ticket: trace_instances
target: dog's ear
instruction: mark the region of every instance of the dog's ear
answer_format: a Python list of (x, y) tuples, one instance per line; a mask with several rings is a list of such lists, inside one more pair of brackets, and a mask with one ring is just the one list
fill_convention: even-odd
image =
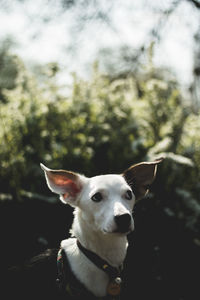
[(44, 172), (47, 183), (48, 186), (51, 191), (60, 195), (61, 202), (68, 203), (73, 206), (76, 206), (78, 197), (83, 187), (85, 177), (76, 173), (70, 171), (60, 170), (53, 170), (48, 168), (42, 164), (40, 164), (40, 165)]
[(123, 174), (122, 174), (126, 181), (130, 186), (135, 196), (137, 201), (143, 197), (145, 196), (148, 191), (149, 187), (153, 182), (155, 178), (157, 169), (157, 165), (163, 161), (163, 157), (152, 162), (143, 162), (132, 166), (126, 170), (125, 170)]

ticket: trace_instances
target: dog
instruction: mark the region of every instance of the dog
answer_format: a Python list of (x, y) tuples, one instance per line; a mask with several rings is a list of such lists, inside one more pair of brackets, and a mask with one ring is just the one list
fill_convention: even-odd
[[(162, 158), (151, 162), (143, 162), (132, 166), (126, 170), (121, 174), (114, 174), (100, 175), (89, 178), (74, 172), (63, 170), (52, 170), (41, 164), (41, 167), (44, 172), (47, 184), (50, 190), (54, 193), (60, 195), (60, 199), (63, 203), (71, 205), (74, 209), (74, 220), (70, 231), (71, 237), (61, 242), (59, 251), (56, 249), (50, 250), (32, 259), (19, 273), (25, 274), (21, 279), (25, 284), (24, 289), (26, 293), (21, 292), (21, 298), (50, 299), (80, 299), (84, 297), (91, 299), (99, 298), (102, 299), (119, 299), (121, 291), (121, 286), (122, 282), (121, 275), (128, 245), (127, 235), (134, 230), (134, 221), (132, 215), (133, 208), (136, 202), (145, 196), (156, 175), (157, 165), (163, 160)], [(15, 283), (16, 296), (18, 291), (18, 285), (14, 279)], [(32, 273), (36, 274), (33, 280)]]

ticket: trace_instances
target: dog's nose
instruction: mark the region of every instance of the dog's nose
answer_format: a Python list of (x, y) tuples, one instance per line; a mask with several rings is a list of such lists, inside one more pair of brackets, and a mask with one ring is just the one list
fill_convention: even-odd
[(114, 218), (117, 225), (117, 228), (119, 232), (124, 233), (128, 232), (130, 228), (131, 221), (131, 217), (130, 214), (126, 213), (124, 214), (118, 215), (117, 214)]

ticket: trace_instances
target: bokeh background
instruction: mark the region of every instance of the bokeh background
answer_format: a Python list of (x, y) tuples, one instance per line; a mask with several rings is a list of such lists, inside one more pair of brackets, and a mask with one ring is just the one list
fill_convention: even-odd
[(123, 299), (186, 300), (200, 299), (199, 287), (200, 269), (200, 76), (200, 0), (139, 1), (123, 0), (61, 0), (55, 1), (35, 0), (22, 0), (6, 1), (0, 0), (0, 219), (0, 261), (2, 274), (9, 266), (21, 263), (49, 247), (58, 247), (61, 240), (68, 237), (68, 233), (72, 220), (72, 208), (61, 203), (56, 195), (51, 194), (46, 185), (43, 173), (39, 166), (40, 161), (51, 168), (72, 170), (90, 176), (107, 173), (120, 173), (132, 164), (161, 157), (166, 157), (158, 169), (157, 177), (147, 197), (136, 204), (134, 211), (135, 230), (129, 237), (130, 245), (125, 266), (125, 279)]

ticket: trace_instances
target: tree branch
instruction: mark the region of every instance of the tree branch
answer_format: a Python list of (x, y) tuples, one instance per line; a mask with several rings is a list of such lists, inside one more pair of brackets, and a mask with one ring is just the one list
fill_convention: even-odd
[(200, 9), (200, 2), (196, 0), (188, 0), (188, 1), (193, 3), (194, 4), (196, 8)]

